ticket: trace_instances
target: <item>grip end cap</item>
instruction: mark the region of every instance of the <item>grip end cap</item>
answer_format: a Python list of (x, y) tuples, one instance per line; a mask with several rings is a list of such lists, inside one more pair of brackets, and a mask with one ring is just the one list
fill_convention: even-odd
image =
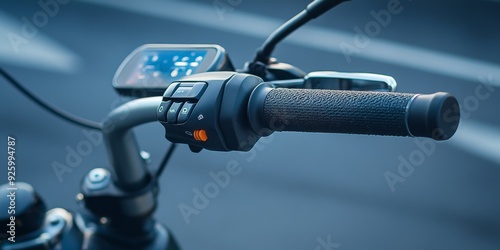
[(449, 93), (439, 92), (438, 93), (425, 95), (417, 95), (409, 105), (408, 112), (407, 127), (410, 134), (416, 137), (426, 137), (441, 141), (442, 140), (446, 140), (452, 137), (458, 128), (460, 117), (460, 111), (457, 99)]

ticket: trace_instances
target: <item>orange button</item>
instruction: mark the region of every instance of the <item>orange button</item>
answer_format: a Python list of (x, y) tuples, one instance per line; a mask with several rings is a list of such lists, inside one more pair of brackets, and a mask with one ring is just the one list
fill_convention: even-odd
[(199, 141), (203, 141), (204, 142), (208, 140), (208, 137), (205, 130), (195, 130), (193, 134), (195, 139), (195, 140)]

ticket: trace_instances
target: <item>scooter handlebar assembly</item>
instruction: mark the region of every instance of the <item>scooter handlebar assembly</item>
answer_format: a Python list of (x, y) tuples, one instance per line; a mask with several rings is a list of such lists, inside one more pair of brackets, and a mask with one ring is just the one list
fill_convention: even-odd
[(188, 77), (174, 84), (166, 91), (159, 109), (158, 116), (166, 130), (166, 138), (173, 142), (189, 144), (194, 152), (203, 148), (220, 151), (249, 151), (260, 137), (269, 135), (275, 131), (289, 131), (404, 136), (426, 137), (438, 140), (450, 139), (458, 128), (460, 114), (457, 99), (448, 93), (418, 94), (338, 90), (277, 88), (269, 83), (265, 83), (258, 77), (252, 75), (230, 72), (211, 72)]

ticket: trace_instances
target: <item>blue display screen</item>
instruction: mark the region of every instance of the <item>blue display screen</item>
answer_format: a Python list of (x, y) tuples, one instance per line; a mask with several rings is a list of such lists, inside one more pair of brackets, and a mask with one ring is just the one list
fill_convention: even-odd
[(205, 58), (207, 51), (205, 50), (191, 50), (187, 51), (177, 50), (147, 50), (139, 55), (139, 59), (136, 67), (126, 82), (127, 85), (135, 85), (139, 84), (144, 85), (166, 85), (185, 76), (195, 74)]

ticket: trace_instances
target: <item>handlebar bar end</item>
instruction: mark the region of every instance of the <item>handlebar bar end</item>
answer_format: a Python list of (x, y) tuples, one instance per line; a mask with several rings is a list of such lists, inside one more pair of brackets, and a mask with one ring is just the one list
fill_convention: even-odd
[(418, 137), (428, 137), (437, 140), (446, 140), (452, 137), (458, 128), (460, 117), (460, 111), (457, 99), (449, 93), (439, 92), (434, 94), (420, 95), (415, 96), (408, 106), (407, 128), (409, 133), (413, 136)]

